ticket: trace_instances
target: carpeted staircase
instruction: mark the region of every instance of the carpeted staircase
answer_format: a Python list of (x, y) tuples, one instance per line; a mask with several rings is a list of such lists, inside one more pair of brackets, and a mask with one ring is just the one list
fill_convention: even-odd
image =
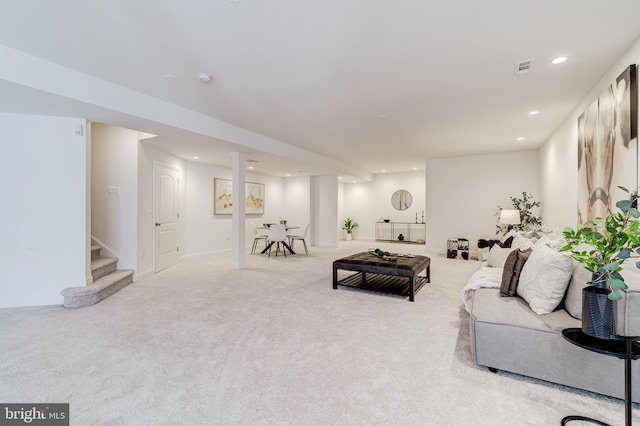
[(76, 308), (93, 305), (110, 296), (131, 283), (134, 271), (132, 270), (116, 270), (118, 258), (104, 258), (100, 257), (102, 247), (94, 244), (91, 248), (91, 267), (93, 280), (93, 284), (85, 287), (73, 287), (64, 289), (61, 293), (64, 297), (64, 307), (71, 308)]

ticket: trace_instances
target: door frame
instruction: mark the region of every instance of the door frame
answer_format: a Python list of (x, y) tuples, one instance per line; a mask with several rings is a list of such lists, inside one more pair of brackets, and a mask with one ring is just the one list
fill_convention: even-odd
[[(152, 175), (152, 211), (153, 211), (151, 224), (152, 230), (152, 273), (156, 274), (156, 234), (155, 230), (156, 216), (156, 166), (161, 166), (175, 171), (178, 177), (176, 189), (176, 197), (177, 209), (176, 226), (175, 230), (176, 234), (176, 242), (179, 248), (180, 232), (180, 228), (179, 224), (181, 219), (180, 214), (180, 169), (174, 165), (168, 164), (157, 160), (153, 160)], [(180, 256), (178, 252), (177, 263), (179, 263)]]

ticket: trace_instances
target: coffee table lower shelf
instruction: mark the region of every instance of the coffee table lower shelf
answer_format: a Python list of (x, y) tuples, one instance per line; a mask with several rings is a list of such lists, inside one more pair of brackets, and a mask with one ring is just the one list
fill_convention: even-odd
[[(372, 273), (357, 272), (336, 282), (337, 285), (390, 294), (400, 295), (406, 297), (411, 297), (411, 292), (410, 283), (413, 278)], [(427, 277), (421, 276), (415, 277), (414, 293), (417, 293), (428, 281)]]

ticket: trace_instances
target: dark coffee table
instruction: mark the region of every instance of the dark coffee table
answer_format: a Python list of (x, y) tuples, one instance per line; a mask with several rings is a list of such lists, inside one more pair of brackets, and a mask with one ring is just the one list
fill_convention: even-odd
[[(369, 252), (362, 252), (333, 261), (333, 289), (337, 289), (338, 285), (406, 296), (413, 303), (416, 294), (426, 283), (430, 282), (430, 257), (418, 255), (414, 257), (399, 257), (395, 260), (385, 260)], [(359, 272), (338, 281), (338, 270), (346, 270)], [(425, 276), (418, 276), (423, 271), (427, 271)]]

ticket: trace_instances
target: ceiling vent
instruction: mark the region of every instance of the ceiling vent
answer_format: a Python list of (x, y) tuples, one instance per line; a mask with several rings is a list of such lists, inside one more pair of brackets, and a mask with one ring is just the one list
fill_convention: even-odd
[(531, 70), (533, 59), (527, 59), (529, 60), (525, 60), (516, 62), (515, 67), (515, 76), (519, 76), (523, 75), (527, 73)]

